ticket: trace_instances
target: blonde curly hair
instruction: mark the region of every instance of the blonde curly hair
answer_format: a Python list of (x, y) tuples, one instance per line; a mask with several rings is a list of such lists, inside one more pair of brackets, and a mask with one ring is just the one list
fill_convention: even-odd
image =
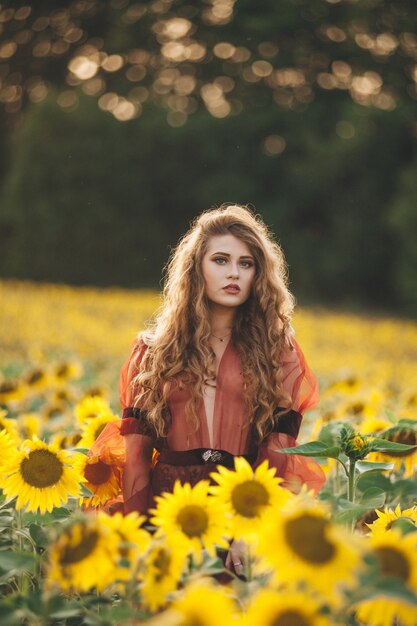
[(147, 410), (147, 419), (160, 437), (166, 435), (167, 425), (165, 417), (171, 385), (180, 374), (184, 384), (190, 384), (191, 396), (185, 407), (186, 418), (197, 431), (199, 427), (198, 410), (206, 381), (215, 377), (215, 355), (210, 343), (209, 305), (201, 268), (209, 240), (214, 236), (231, 234), (248, 245), (255, 260), (255, 274), (250, 297), (237, 310), (231, 338), (240, 359), (244, 381), (245, 397), (260, 441), (270, 432), (274, 421), (273, 414), (277, 406), (284, 407), (283, 414), (291, 408), (291, 398), (283, 390), (279, 355), (284, 342), (292, 349), (290, 338), (293, 333), (291, 321), (295, 300), (288, 287), (288, 271), (282, 249), (274, 240), (265, 223), (246, 206), (224, 204), (219, 207), (205, 211), (191, 223), (191, 227), (173, 251), (165, 269), (165, 282), (163, 292), (163, 304), (141, 337), (148, 346), (137, 374), (132, 381), (134, 404)]

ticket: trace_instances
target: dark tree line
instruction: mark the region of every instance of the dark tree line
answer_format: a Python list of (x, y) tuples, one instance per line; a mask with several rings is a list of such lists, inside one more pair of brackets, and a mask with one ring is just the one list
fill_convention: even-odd
[(153, 2), (80, 0), (72, 2), (5, 2), (1, 11), (0, 67), (3, 138), (0, 201), (0, 259), (2, 275), (83, 283), (157, 286), (169, 250), (197, 212), (216, 204), (235, 201), (252, 204), (272, 227), (286, 250), (294, 289), (301, 300), (358, 306), (368, 305), (417, 315), (415, 280), (417, 273), (416, 151), (417, 9), (413, 2), (294, 0), (258, 4), (248, 0), (196, 3), (157, 0)]

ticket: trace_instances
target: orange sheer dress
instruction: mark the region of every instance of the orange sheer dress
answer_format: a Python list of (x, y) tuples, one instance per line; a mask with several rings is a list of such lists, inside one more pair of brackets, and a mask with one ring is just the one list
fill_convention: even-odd
[[(211, 433), (209, 431), (205, 404), (202, 398), (199, 410), (200, 428), (195, 432), (185, 418), (185, 405), (190, 396), (189, 389), (176, 383), (171, 390), (166, 417), (169, 425), (166, 438), (158, 439), (146, 421), (146, 412), (139, 407), (133, 408), (133, 398), (130, 383), (137, 372), (147, 347), (142, 337), (134, 341), (130, 356), (121, 369), (119, 387), (123, 416), (121, 420), (108, 424), (91, 448), (89, 454), (112, 466), (120, 482), (122, 495), (106, 504), (109, 511), (122, 510), (125, 514), (134, 510), (144, 514), (153, 503), (154, 497), (166, 491), (172, 491), (175, 481), (188, 482), (194, 485), (201, 479), (208, 478), (219, 462), (231, 468), (234, 455), (246, 455), (255, 469), (265, 458), (276, 471), (276, 475), (284, 479), (283, 486), (297, 493), (303, 483), (317, 494), (325, 482), (325, 475), (319, 464), (311, 458), (280, 453), (280, 448), (297, 446), (296, 441), (304, 412), (317, 404), (319, 397), (317, 379), (309, 367), (297, 342), (292, 338), (294, 349), (284, 347), (281, 353), (281, 361), (284, 373), (283, 384), (292, 399), (292, 410), (277, 420), (274, 430), (261, 445), (255, 446), (248, 408), (243, 396), (244, 384), (238, 355), (230, 339), (220, 360), (217, 373)], [(152, 464), (138, 476), (133, 485), (123, 480), (123, 472), (126, 458), (124, 436), (134, 433), (137, 437), (137, 454), (151, 445), (154, 449)]]

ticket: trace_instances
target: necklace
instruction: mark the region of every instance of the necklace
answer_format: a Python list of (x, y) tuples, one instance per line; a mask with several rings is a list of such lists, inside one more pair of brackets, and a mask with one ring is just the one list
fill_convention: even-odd
[(212, 336), (216, 338), (222, 342), (224, 342), (225, 338), (231, 335), (231, 332), (229, 333), (223, 337), (224, 338), (219, 337), (213, 333), (211, 333), (211, 337)]

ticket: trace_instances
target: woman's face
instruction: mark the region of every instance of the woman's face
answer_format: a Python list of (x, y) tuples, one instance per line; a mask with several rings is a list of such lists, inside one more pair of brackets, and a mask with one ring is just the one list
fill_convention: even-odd
[(248, 245), (231, 234), (224, 235), (214, 236), (209, 240), (206, 252), (202, 260), (202, 273), (204, 278), (206, 294), (210, 302), (227, 307), (236, 307), (248, 300), (255, 275), (255, 260)]

